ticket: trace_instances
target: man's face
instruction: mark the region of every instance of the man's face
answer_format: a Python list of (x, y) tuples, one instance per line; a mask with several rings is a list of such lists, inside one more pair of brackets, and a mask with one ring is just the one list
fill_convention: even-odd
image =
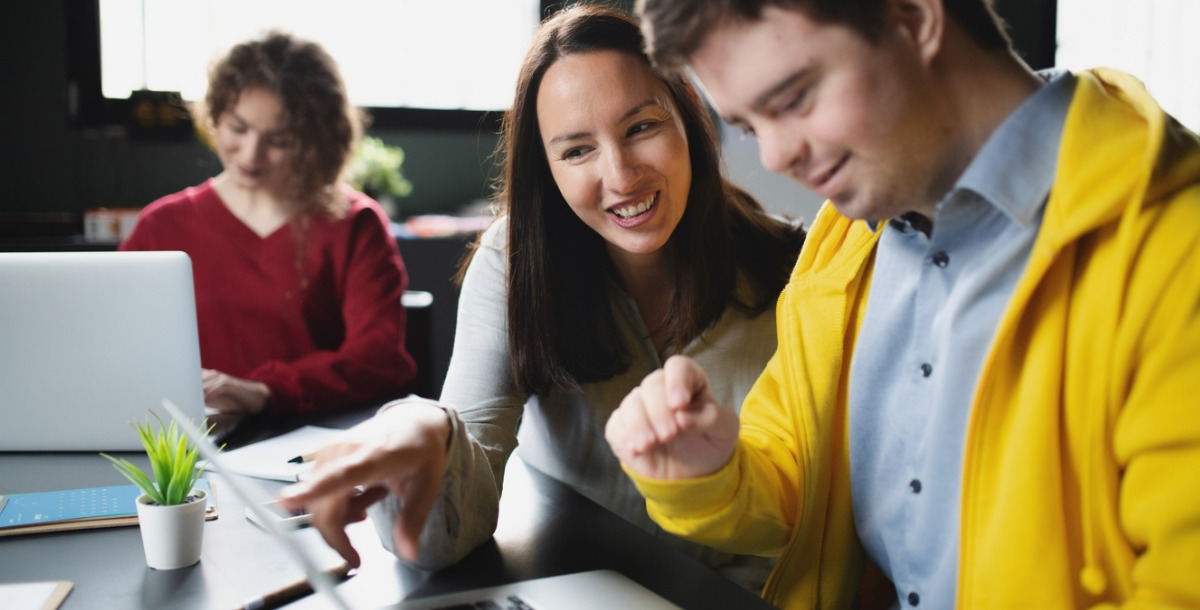
[(938, 198), (954, 183), (950, 117), (942, 117), (930, 68), (931, 51), (917, 42), (911, 18), (903, 23), (891, 16), (880, 40), (873, 44), (846, 26), (818, 23), (797, 12), (768, 6), (758, 21), (751, 23), (724, 22), (708, 34), (700, 48), (689, 57), (691, 68), (719, 112), (731, 124), (753, 134), (759, 141), (762, 162), (769, 170), (786, 175), (831, 201), (839, 211), (850, 218), (881, 220), (912, 210), (931, 211)]

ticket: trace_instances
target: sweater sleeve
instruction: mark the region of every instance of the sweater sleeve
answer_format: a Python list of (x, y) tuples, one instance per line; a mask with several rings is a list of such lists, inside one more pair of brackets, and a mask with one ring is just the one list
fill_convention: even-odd
[(795, 428), (786, 409), (787, 369), (778, 352), (770, 361), (743, 404), (740, 415), (741, 425), (737, 447), (731, 459), (719, 470), (705, 477), (679, 480), (655, 480), (642, 477), (626, 469), (639, 491), (645, 496), (648, 514), (664, 529), (691, 541), (732, 553), (771, 556), (780, 554), (790, 538), (795, 524), (799, 466), (792, 450), (799, 442), (792, 434)]
[[(1200, 378), (1200, 257), (1193, 245), (1200, 237), (1200, 186), (1194, 185), (1169, 206), (1165, 205), (1143, 245), (1125, 297), (1123, 310), (1126, 321), (1116, 343), (1117, 360), (1109, 387), (1127, 388), (1127, 393), (1113, 424), (1112, 450), (1117, 460), (1118, 502), (1122, 536), (1136, 552), (1128, 576), (1133, 589), (1126, 607), (1200, 607), (1200, 489), (1195, 482), (1200, 474), (1200, 414), (1197, 409), (1196, 380)], [(1111, 479), (1096, 473), (1093, 484), (1100, 491)]]
[[(495, 242), (503, 236), (502, 223), (495, 223), (476, 252), (465, 275), (460, 298), (454, 347), (441, 399), (456, 419), (440, 495), (431, 512), (420, 540), (420, 558), (414, 567), (430, 571), (452, 565), (492, 536), (497, 523), (500, 497), (506, 462), (518, 443), (516, 434), (526, 397), (515, 390), (511, 381), (507, 347), (505, 253)], [(371, 515), (385, 547), (394, 552), (392, 533), (399, 508), (396, 497), (390, 496), (373, 508)]]
[(340, 287), (342, 321), (345, 331), (345, 338), (337, 349), (315, 351), (289, 362), (274, 360), (263, 363), (248, 374), (247, 378), (263, 382), (271, 389), (270, 411), (277, 414), (330, 411), (396, 396), (407, 383), (415, 377), (415, 363), (405, 349), (405, 312), (400, 298), (407, 285), (406, 272), (396, 244), (389, 234), (386, 220), (377, 206), (367, 206), (352, 213), (344, 281)]

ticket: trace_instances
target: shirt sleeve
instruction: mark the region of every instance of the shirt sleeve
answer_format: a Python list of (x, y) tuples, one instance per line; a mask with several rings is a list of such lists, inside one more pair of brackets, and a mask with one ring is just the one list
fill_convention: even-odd
[[(496, 527), (500, 497), (506, 462), (517, 445), (517, 427), (527, 398), (512, 385), (507, 347), (505, 252), (494, 243), (503, 236), (502, 223), (495, 223), (474, 255), (465, 275), (460, 298), (454, 347), (441, 399), (455, 419), (440, 496), (433, 508), (421, 537), (419, 559), (413, 567), (428, 570), (440, 569), (456, 562), (491, 537)], [(397, 498), (390, 496), (372, 508), (371, 514), (385, 547), (395, 553), (392, 533), (399, 509)]]

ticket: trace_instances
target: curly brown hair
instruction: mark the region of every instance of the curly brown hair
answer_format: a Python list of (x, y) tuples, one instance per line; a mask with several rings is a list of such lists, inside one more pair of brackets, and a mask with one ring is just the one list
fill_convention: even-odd
[(215, 127), (222, 114), (234, 106), (242, 92), (255, 87), (276, 94), (284, 106), (285, 120), (292, 140), (291, 173), (286, 195), (309, 209), (334, 211), (333, 187), (342, 177), (351, 154), (361, 137), (365, 116), (362, 111), (351, 105), (336, 61), (318, 44), (280, 31), (270, 31), (262, 37), (237, 44), (210, 65), (208, 89), (204, 100), (194, 105), (195, 124), (202, 139), (212, 147)]

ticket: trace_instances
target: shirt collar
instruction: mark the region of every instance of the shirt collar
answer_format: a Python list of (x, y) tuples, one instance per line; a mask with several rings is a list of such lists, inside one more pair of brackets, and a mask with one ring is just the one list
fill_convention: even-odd
[[(943, 201), (938, 204), (939, 210), (959, 190), (970, 190), (1023, 226), (1028, 226), (1044, 204), (1053, 185), (1062, 131), (1075, 87), (1075, 77), (1067, 70), (1049, 69), (1037, 73), (1047, 82), (1009, 115), (989, 138)], [(876, 221), (867, 221), (868, 228), (874, 233), (881, 224)], [(901, 223), (897, 228), (908, 229), (908, 222), (893, 219), (892, 224)]]
[(1075, 76), (1064, 70), (1047, 70), (1037, 73), (1047, 82), (1005, 119), (985, 143), (951, 191), (968, 190), (978, 195), (1022, 226), (1029, 226), (1046, 201), (1054, 181), (1062, 131), (1075, 87)]

